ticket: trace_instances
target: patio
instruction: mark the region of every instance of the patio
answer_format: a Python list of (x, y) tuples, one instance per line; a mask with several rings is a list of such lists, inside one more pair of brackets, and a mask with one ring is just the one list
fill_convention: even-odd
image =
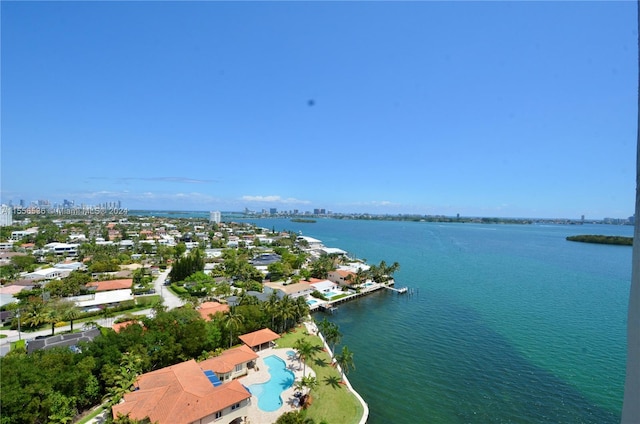
[[(271, 355), (276, 355), (285, 362), (287, 368), (294, 373), (296, 382), (302, 378), (304, 365), (298, 362), (295, 355), (291, 356), (287, 352), (294, 350), (290, 348), (268, 348), (258, 352), (259, 357), (256, 361), (256, 366), (250, 371), (248, 375), (239, 379), (240, 383), (247, 387), (253, 384), (266, 383), (271, 377), (268, 369), (263, 359)], [(262, 411), (258, 406), (258, 398), (253, 395), (247, 408), (245, 423), (256, 424), (274, 423), (280, 415), (290, 411), (294, 411), (298, 409), (294, 404), (295, 400), (299, 400), (294, 395), (296, 391), (292, 385), (281, 393), (283, 404), (278, 410), (271, 412)], [(306, 366), (306, 375), (316, 375), (310, 366)]]

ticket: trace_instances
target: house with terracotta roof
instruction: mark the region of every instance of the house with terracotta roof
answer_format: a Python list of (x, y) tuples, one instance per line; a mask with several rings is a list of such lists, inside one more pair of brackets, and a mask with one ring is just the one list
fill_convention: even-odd
[(110, 280), (94, 282), (87, 283), (86, 286), (87, 288), (95, 290), (96, 292), (100, 292), (118, 290), (127, 289), (131, 289), (133, 280), (131, 279), (119, 279), (115, 280)]
[[(339, 270), (329, 271), (327, 279), (333, 282), (342, 286), (349, 286), (352, 284), (352, 280), (349, 279), (355, 279), (355, 273), (351, 271), (344, 270), (338, 269)], [(348, 276), (352, 275), (352, 277)]]
[(123, 401), (112, 407), (113, 418), (123, 415), (138, 420), (148, 418), (150, 422), (160, 424), (192, 424), (219, 423), (224, 424), (241, 423), (246, 412), (252, 394), (238, 381), (233, 380), (225, 384), (210, 378), (195, 360), (191, 360), (141, 375), (134, 384), (135, 390), (124, 395)]
[(267, 348), (272, 347), (274, 341), (280, 337), (278, 334), (267, 328), (259, 330), (239, 336), (239, 339), (246, 345), (255, 351), (259, 351)]
[(203, 302), (197, 309), (202, 318), (206, 320), (206, 321), (210, 321), (212, 316), (219, 312), (221, 313), (225, 313), (229, 312), (229, 305), (218, 303), (220, 302)]
[(112, 329), (118, 334), (121, 330), (130, 325), (141, 325), (139, 321), (137, 320), (127, 320), (129, 321), (125, 321), (118, 323), (116, 323), (112, 325)]
[(226, 350), (218, 356), (200, 362), (200, 367), (204, 370), (208, 370), (213, 371), (220, 381), (225, 382), (241, 377), (247, 374), (249, 369), (255, 365), (255, 360), (260, 356), (248, 346), (242, 344), (242, 346)]

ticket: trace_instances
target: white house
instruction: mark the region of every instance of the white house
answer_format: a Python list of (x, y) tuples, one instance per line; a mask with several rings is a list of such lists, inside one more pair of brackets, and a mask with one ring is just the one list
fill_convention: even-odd
[(283, 297), (288, 296), (293, 299), (299, 297), (305, 297), (311, 294), (314, 290), (314, 289), (309, 282), (302, 282), (286, 285), (279, 283), (270, 282), (264, 284), (264, 293), (267, 294), (276, 293), (280, 299), (285, 298)]
[(333, 291), (338, 290), (339, 286), (335, 283), (329, 280), (320, 280), (316, 282), (311, 282), (310, 284), (314, 289), (315, 290), (321, 293), (327, 293)]
[(78, 248), (79, 244), (71, 244), (56, 242), (45, 244), (44, 249), (56, 255), (76, 256), (78, 253)]
[(63, 278), (69, 275), (71, 271), (70, 269), (63, 269), (50, 267), (38, 270), (24, 275), (24, 279), (35, 280), (50, 280), (54, 279)]

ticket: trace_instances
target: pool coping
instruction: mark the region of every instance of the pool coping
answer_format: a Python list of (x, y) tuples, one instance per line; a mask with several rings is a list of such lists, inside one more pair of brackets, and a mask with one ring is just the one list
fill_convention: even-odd
[[(257, 352), (259, 356), (256, 360), (257, 372), (255, 367), (249, 371), (247, 375), (238, 380), (246, 387), (255, 384), (259, 384), (267, 382), (270, 378), (268, 368), (263, 359), (274, 354), (285, 362), (286, 368), (293, 372), (294, 376), (294, 383), (302, 378), (304, 366), (296, 359), (288, 357), (287, 352), (295, 349), (288, 348), (269, 348), (261, 351)], [(294, 385), (284, 390), (280, 395), (283, 401), (283, 405), (275, 411), (269, 412), (261, 410), (258, 406), (258, 398), (252, 394), (247, 410), (244, 423), (258, 424), (271, 423), (275, 422), (281, 415), (287, 412), (298, 410), (293, 404), (295, 389)], [(315, 373), (311, 367), (307, 366), (305, 375), (310, 375), (315, 376)]]

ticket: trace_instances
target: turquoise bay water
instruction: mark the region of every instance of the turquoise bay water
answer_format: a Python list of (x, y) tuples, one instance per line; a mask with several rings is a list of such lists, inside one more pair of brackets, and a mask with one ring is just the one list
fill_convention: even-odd
[(269, 369), (270, 379), (264, 383), (250, 385), (248, 388), (250, 392), (258, 398), (258, 406), (261, 410), (269, 412), (278, 410), (283, 404), (281, 396), (282, 392), (293, 385), (295, 376), (290, 370), (286, 369), (286, 365), (284, 361), (275, 355), (270, 355), (263, 360)]
[(631, 270), (631, 247), (570, 243), (564, 237), (577, 234), (632, 235), (632, 226), (493, 225), (371, 221), (320, 220), (315, 224), (294, 223), (283, 219), (252, 220), (262, 227), (297, 231), (322, 240), (326, 246), (342, 248), (371, 263), (399, 261), (401, 268), (396, 275), (397, 287), (409, 286), (414, 294), (398, 295), (387, 290), (339, 306), (337, 313), (326, 316), (340, 326), (344, 342), (355, 354), (356, 370), (349, 372), (349, 379), (371, 407), (370, 424), (387, 423), (610, 423), (619, 422), (624, 382), (626, 346), (626, 316)]

